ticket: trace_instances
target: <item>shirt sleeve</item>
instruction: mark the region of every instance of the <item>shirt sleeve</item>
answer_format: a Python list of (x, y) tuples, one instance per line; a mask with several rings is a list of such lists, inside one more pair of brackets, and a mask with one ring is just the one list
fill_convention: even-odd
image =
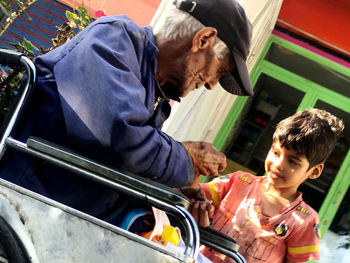
[(301, 227), (300, 227), (292, 234), (288, 237), (287, 246), (287, 258), (292, 261), (299, 262), (305, 262), (313, 260), (319, 260), (320, 258), (319, 254), (320, 236), (319, 223), (317, 214), (311, 214), (312, 218), (306, 222), (303, 223)]
[(207, 183), (200, 184), (201, 189), (203, 190), (208, 200), (212, 200), (215, 207), (218, 207), (220, 203), (225, 197), (230, 190), (232, 186), (235, 182), (238, 176), (242, 172), (237, 172), (230, 174), (221, 176), (214, 179), (211, 182)]
[(140, 61), (148, 60), (147, 56), (152, 55), (145, 52), (143, 43), (149, 41), (140, 28), (133, 23), (116, 21), (116, 22), (97, 23), (87, 28), (64, 46), (64, 54), (53, 67), (68, 136), (75, 147), (91, 156), (101, 159), (114, 167), (150, 178), (171, 186), (182, 186), (191, 183), (193, 179), (193, 167), (188, 154), (183, 145), (158, 129), (148, 125), (147, 121), (153, 113), (153, 104), (147, 103), (154, 94), (147, 91), (145, 85), (154, 85), (154, 77), (144, 78), (142, 71), (145, 64), (140, 65)]

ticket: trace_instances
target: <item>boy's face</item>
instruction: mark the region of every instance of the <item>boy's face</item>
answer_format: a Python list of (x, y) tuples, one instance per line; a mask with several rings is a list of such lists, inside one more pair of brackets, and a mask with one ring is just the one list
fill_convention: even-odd
[(298, 154), (297, 152), (292, 149), (288, 149), (282, 146), (278, 139), (272, 145), (270, 150), (266, 158), (265, 163), (265, 170), (270, 184), (275, 188), (280, 190), (289, 191), (297, 191), (298, 186), (308, 178), (312, 179), (316, 179), (321, 173), (323, 168), (323, 164), (319, 164), (315, 166), (308, 170), (309, 166), (309, 162), (306, 157), (306, 156)]

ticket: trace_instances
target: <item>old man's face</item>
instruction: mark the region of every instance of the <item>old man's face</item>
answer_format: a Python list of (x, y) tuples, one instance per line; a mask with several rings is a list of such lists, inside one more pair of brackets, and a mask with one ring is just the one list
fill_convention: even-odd
[[(167, 53), (174, 55), (169, 57), (166, 66), (162, 67), (160, 72), (158, 82), (161, 78), (161, 86), (168, 97), (173, 98), (187, 96), (190, 92), (203, 86), (209, 90), (213, 89), (222, 76), (232, 71), (234, 65), (232, 56), (228, 54), (220, 59), (214, 51), (214, 48), (216, 40), (216, 30), (213, 28), (204, 28), (191, 37), (181, 41), (177, 41), (174, 45), (167, 49)], [(170, 48), (176, 51), (175, 52), (171, 52)]]
[(233, 67), (233, 63), (229, 55), (221, 59), (218, 58), (212, 50), (208, 52), (201, 52), (193, 54), (191, 53), (186, 56), (182, 63), (183, 64), (173, 71), (172, 78), (165, 84), (168, 95), (171, 95), (171, 97), (183, 97), (187, 96), (190, 92), (203, 86), (208, 90), (212, 90), (218, 82), (221, 77), (222, 76), (232, 71)]

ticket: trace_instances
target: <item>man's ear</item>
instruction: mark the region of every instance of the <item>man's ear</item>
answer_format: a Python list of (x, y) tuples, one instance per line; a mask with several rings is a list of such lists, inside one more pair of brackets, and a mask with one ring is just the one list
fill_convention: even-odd
[(191, 50), (192, 52), (196, 52), (200, 50), (205, 49), (209, 47), (214, 45), (216, 40), (217, 35), (217, 31), (215, 28), (211, 27), (204, 27), (195, 34), (192, 40), (192, 46)]
[(311, 172), (309, 176), (309, 179), (314, 179), (318, 178), (321, 174), (323, 170), (324, 166), (324, 164), (322, 163), (317, 165), (315, 165), (312, 169), (311, 167)]

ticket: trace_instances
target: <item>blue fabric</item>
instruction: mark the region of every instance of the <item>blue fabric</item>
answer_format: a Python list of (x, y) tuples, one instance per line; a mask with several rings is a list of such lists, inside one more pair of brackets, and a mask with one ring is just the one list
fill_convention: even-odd
[[(78, 151), (86, 156), (102, 162), (107, 165), (153, 179), (170, 186), (182, 186), (191, 183), (193, 179), (193, 167), (189, 156), (183, 145), (161, 131), (162, 124), (170, 114), (170, 106), (165, 98), (154, 111), (154, 105), (158, 86), (154, 78), (156, 67), (156, 56), (158, 51), (151, 27), (141, 28), (125, 16), (111, 16), (98, 19), (66, 44), (34, 60), (38, 75), (32, 100), (15, 131), (15, 136), (25, 141), (30, 134)], [(114, 217), (113, 213), (120, 204), (120, 196), (113, 192), (60, 171), (53, 172), (49, 167), (37, 165), (35, 161), (16, 153), (10, 153), (5, 163), (0, 168), (0, 177), (102, 218)]]

